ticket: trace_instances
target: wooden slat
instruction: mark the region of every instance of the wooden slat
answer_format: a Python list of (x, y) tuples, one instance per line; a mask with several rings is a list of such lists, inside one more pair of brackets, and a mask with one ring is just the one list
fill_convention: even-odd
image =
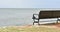
[(52, 11), (47, 10), (49, 11), (40, 11), (39, 14), (39, 19), (48, 18), (55, 18), (60, 17), (60, 10), (54, 10), (56, 11), (50, 10)]

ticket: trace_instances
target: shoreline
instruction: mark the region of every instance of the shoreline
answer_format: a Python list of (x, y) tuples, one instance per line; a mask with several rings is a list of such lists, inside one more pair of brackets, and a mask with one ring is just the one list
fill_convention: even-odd
[(7, 26), (0, 27), (1, 28), (7, 28), (8, 27), (8, 28), (12, 27), (20, 29), (21, 28), (27, 28), (38, 27), (42, 27), (51, 28), (55, 28), (59, 29), (60, 28), (60, 24), (54, 24), (50, 25), (49, 24), (45, 25), (26, 25), (16, 26), (12, 25), (14, 26)]

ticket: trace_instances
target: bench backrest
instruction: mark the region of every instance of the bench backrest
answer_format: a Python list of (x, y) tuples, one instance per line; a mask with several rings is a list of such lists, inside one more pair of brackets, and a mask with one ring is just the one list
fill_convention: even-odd
[(55, 18), (60, 17), (60, 10), (47, 10), (45, 11), (40, 11), (39, 13), (39, 17), (38, 15), (39, 19), (50, 18)]

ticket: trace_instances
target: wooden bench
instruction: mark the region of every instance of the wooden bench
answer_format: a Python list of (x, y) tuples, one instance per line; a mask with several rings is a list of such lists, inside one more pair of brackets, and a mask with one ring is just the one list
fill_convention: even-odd
[[(40, 11), (39, 14), (35, 14), (34, 13), (32, 18), (34, 22), (33, 23), (34, 26), (34, 23), (38, 23), (38, 25), (40, 25), (39, 22), (40, 19), (48, 19), (53, 18), (57, 18), (56, 24), (57, 23), (58, 23), (59, 20), (60, 22), (59, 16), (60, 18), (60, 10), (42, 10), (44, 11)], [(39, 17), (37, 19), (35, 16), (36, 15)], [(38, 21), (35, 21), (36, 20)]]

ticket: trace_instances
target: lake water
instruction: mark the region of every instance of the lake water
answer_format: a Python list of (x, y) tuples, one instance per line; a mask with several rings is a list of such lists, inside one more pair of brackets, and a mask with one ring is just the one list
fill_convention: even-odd
[(24, 8), (26, 9), (22, 8), (0, 8), (0, 26), (5, 26), (18, 25), (28, 25), (33, 23), (32, 17), (33, 13), (37, 13), (38, 14), (40, 10), (41, 9), (36, 9)]

